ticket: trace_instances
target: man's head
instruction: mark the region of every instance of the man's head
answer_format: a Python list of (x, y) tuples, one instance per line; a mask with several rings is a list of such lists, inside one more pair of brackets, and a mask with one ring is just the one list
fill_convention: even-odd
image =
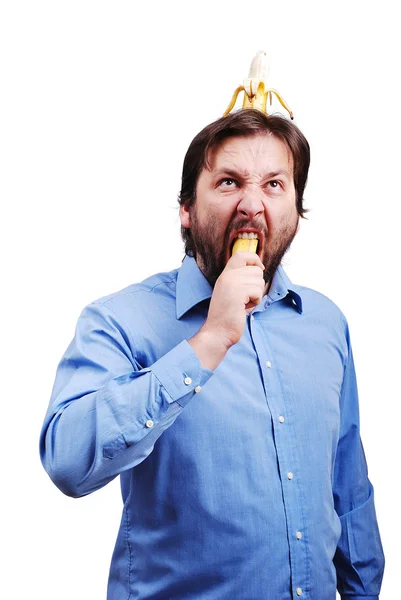
[(204, 128), (193, 140), (184, 159), (181, 193), (179, 198), (182, 236), (185, 243), (185, 254), (193, 255), (208, 281), (213, 285), (228, 261), (234, 240), (239, 232), (257, 232), (259, 239), (258, 253), (266, 268), (264, 275), (266, 282), (270, 280), (298, 230), (298, 221), (306, 211), (303, 207), (303, 194), (307, 179), (310, 158), (308, 142), (296, 126), (282, 117), (265, 115), (261, 111), (246, 109), (220, 119)]

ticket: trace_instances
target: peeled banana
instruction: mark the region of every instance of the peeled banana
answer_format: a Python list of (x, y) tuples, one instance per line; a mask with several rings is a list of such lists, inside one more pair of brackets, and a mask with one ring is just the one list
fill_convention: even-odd
[(235, 106), (239, 93), (244, 91), (243, 109), (254, 108), (268, 114), (266, 108), (268, 99), (271, 106), (274, 94), (282, 106), (289, 114), (291, 119), (294, 118), (293, 114), (286, 102), (276, 90), (267, 86), (268, 70), (267, 56), (265, 52), (259, 51), (253, 59), (251, 65), (248, 78), (244, 80), (242, 84), (235, 90), (229, 105), (225, 111), (223, 116), (227, 116)]
[(237, 238), (234, 243), (232, 250), (232, 255), (238, 252), (252, 252), (256, 253), (259, 239), (247, 239)]

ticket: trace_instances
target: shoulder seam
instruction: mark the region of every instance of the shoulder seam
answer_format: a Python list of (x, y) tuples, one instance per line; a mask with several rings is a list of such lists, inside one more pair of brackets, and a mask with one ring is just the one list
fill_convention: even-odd
[[(142, 292), (150, 293), (159, 286), (171, 283), (177, 280), (175, 278), (171, 278), (171, 279), (160, 282), (154, 285), (152, 288), (148, 289), (144, 287), (139, 289), (137, 289), (130, 291), (125, 291), (116, 292), (108, 296), (104, 299), (97, 299), (92, 304), (105, 305), (119, 297), (137, 294), (137, 293)], [(140, 283), (138, 284), (132, 284), (135, 285), (143, 285)]]

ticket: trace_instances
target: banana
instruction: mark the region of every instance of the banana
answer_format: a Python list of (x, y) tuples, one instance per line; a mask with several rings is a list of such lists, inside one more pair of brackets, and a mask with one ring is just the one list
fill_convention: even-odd
[(234, 243), (232, 251), (232, 255), (233, 255), (238, 252), (252, 252), (256, 253), (259, 239), (245, 239), (237, 238)]
[(229, 105), (222, 116), (227, 116), (235, 106), (239, 94), (243, 91), (244, 95), (242, 108), (247, 109), (251, 108), (259, 110), (269, 115), (266, 109), (267, 101), (271, 104), (274, 94), (282, 106), (289, 114), (291, 119), (294, 118), (293, 114), (286, 102), (278, 92), (272, 88), (268, 88), (267, 82), (268, 76), (268, 67), (267, 56), (264, 51), (259, 51), (253, 59), (250, 68), (248, 78), (244, 79), (242, 85), (238, 86), (234, 92)]

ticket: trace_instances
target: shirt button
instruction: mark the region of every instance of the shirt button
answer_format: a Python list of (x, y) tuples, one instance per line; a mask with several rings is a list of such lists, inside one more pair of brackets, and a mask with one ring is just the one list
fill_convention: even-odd
[(296, 592), (297, 596), (301, 596), (303, 592), (302, 593), (302, 588), (298, 587), (297, 589), (296, 587)]
[(201, 386), (199, 386), (199, 385), (195, 387), (194, 391), (197, 393), (199, 393), (201, 390), (202, 389)]
[(286, 422), (285, 421), (285, 420), (284, 416), (279, 416), (279, 419), (278, 419), (280, 423)]
[(302, 537), (302, 532), (298, 531), (296, 533), (296, 537), (299, 541)]
[(269, 368), (271, 368), (272, 364), (270, 361), (266, 361), (266, 366)]
[(287, 474), (287, 478), (290, 480), (294, 479), (293, 478), (293, 474), (292, 472), (288, 472)]
[(185, 385), (190, 385), (192, 383), (192, 379), (189, 377), (185, 377), (184, 382)]
[(145, 424), (147, 428), (152, 428), (154, 425), (154, 421), (150, 419), (148, 420), (147, 420)]

